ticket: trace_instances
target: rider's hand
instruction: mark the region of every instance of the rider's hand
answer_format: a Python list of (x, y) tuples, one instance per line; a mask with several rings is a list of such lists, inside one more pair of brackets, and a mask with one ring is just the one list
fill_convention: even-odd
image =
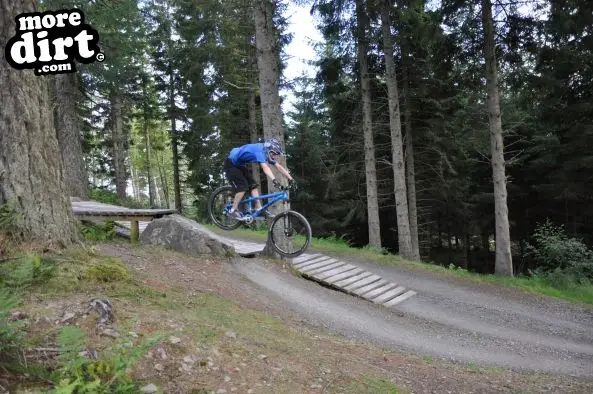
[(297, 182), (293, 179), (292, 178), (289, 182), (289, 187), (293, 189), (294, 190), (298, 189), (297, 188)]
[(273, 181), (273, 185), (278, 189), (282, 188), (281, 187), (281, 185), (277, 179), (274, 179)]

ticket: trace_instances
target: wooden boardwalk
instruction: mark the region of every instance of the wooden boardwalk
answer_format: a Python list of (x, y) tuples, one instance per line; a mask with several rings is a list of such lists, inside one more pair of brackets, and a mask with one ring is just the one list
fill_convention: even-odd
[[(411, 290), (400, 284), (390, 282), (373, 273), (358, 267), (354, 264), (346, 263), (335, 258), (316, 253), (316, 254), (305, 253), (290, 261), (291, 266), (305, 277), (346, 293), (386, 307), (393, 307), (417, 294), (415, 291)], [(80, 214), (86, 212), (105, 213), (118, 211), (125, 214), (130, 212), (143, 210), (132, 210), (127, 208), (90, 201), (80, 202), (72, 202), (74, 213)], [(245, 257), (257, 255), (263, 251), (265, 244), (261, 243), (243, 241), (218, 235), (225, 241), (232, 245), (238, 254)], [(131, 221), (115, 221), (120, 228), (118, 234), (130, 237), (131, 233)], [(138, 230), (140, 235), (146, 228), (150, 221), (138, 221)]]

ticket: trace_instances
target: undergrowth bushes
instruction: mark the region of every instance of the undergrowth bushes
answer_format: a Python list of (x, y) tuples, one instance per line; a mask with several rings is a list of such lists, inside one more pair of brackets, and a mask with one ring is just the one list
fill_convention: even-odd
[(526, 245), (526, 256), (532, 259), (536, 267), (532, 272), (533, 276), (543, 277), (558, 287), (567, 287), (574, 284), (589, 285), (593, 282), (593, 252), (580, 239), (568, 236), (562, 226), (557, 226), (548, 220), (537, 226), (532, 237), (533, 241)]

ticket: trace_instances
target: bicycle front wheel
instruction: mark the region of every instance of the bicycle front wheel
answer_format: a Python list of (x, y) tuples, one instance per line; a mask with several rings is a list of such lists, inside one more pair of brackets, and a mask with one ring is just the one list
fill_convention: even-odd
[(275, 216), (270, 226), (270, 240), (272, 245), (277, 252), (284, 257), (293, 258), (302, 254), (308, 247), (310, 243), (312, 235), (312, 231), (310, 225), (304, 216), (297, 212), (293, 211), (286, 211)]

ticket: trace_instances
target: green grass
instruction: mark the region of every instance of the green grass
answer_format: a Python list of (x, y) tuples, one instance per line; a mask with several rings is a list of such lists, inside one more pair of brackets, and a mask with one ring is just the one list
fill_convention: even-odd
[[(337, 238), (312, 238), (310, 248), (316, 252), (324, 253), (338, 257), (342, 256), (357, 260), (374, 262), (380, 264), (391, 265), (435, 273), (441, 276), (452, 278), (463, 279), (479, 283), (489, 283), (519, 289), (536, 294), (544, 295), (580, 304), (593, 305), (593, 285), (574, 284), (556, 285), (546, 278), (537, 276), (527, 277), (505, 277), (489, 274), (478, 274), (460, 268), (446, 267), (425, 262), (413, 262), (404, 260), (400, 256), (379, 251), (368, 248), (358, 248), (352, 247), (344, 240)], [(265, 241), (267, 237), (267, 231), (241, 228), (229, 232), (221, 230), (211, 223), (204, 225), (219, 234), (235, 235), (255, 241)]]
[(408, 391), (404, 389), (398, 387), (392, 383), (386, 380), (373, 377), (365, 376), (360, 379), (353, 382), (347, 387), (343, 388), (344, 391), (348, 393), (371, 393), (394, 394), (407, 393)]

